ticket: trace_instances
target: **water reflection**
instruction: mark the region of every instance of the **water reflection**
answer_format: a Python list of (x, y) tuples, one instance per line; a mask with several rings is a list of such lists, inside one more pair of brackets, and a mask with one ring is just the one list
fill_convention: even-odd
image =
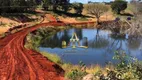
[(139, 48), (140, 48), (142, 40), (140, 39), (142, 38), (129, 38), (128, 41), (128, 46), (130, 49), (134, 49), (135, 50)]
[[(88, 65), (91, 64), (98, 64), (105, 65), (107, 61), (108, 62), (111, 61), (111, 62), (115, 62), (112, 58), (114, 55), (114, 51), (117, 50), (121, 50), (126, 51), (126, 53), (139, 59), (140, 60), (142, 60), (142, 51), (140, 50), (142, 46), (142, 39), (140, 38), (131, 38), (127, 39), (123, 38), (118, 38), (120, 37), (115, 38), (110, 35), (112, 33), (109, 31), (105, 30), (87, 29), (69, 29), (71, 30), (66, 30), (58, 33), (54, 35), (49, 38), (47, 38), (43, 39), (40, 46), (40, 50), (45, 51), (49, 51), (47, 52), (58, 54), (65, 62), (69, 62), (74, 64), (78, 64), (79, 61), (82, 61)], [(70, 48), (62, 48), (62, 41), (65, 41), (67, 45), (68, 44), (69, 44), (71, 38), (73, 33), (76, 33), (80, 41), (80, 45), (83, 46), (88, 46), (88, 49), (81, 48), (77, 48), (73, 49), (69, 47)], [(62, 56), (63, 55), (65, 56)]]
[(94, 48), (104, 48), (108, 46), (109, 45), (109, 41), (108, 40), (105, 36), (97, 35), (93, 38), (95, 39), (90, 40), (89, 43), (89, 47)]
[(88, 38), (86, 37), (84, 37), (82, 41), (82, 46), (87, 46), (88, 48)]

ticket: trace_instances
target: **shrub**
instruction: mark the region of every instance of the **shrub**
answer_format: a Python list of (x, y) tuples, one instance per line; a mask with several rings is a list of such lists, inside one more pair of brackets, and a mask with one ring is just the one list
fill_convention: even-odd
[(65, 69), (66, 73), (66, 77), (72, 80), (82, 80), (83, 77), (87, 74), (86, 69), (86, 65), (81, 61), (80, 60), (79, 65), (75, 66), (75, 65), (68, 64), (64, 64), (63, 67)]
[(114, 59), (117, 59), (119, 62), (117, 66), (116, 66), (114, 70), (108, 70), (107, 76), (104, 77), (104, 80), (109, 80), (107, 79), (112, 80), (141, 80), (142, 78), (142, 62), (138, 61), (138, 60), (127, 55), (122, 51), (122, 53), (117, 51), (116, 53), (115, 51), (116, 55), (115, 54)]
[(87, 73), (84, 71), (79, 70), (77, 69), (73, 69), (71, 72), (67, 73), (67, 77), (72, 80), (82, 80), (82, 79)]
[(32, 34), (31, 32), (29, 35), (28, 33), (28, 36), (26, 38), (26, 44), (24, 45), (25, 47), (30, 49), (37, 50), (38, 52), (39, 49), (38, 48), (40, 44), (40, 42), (42, 38), (41, 36)]

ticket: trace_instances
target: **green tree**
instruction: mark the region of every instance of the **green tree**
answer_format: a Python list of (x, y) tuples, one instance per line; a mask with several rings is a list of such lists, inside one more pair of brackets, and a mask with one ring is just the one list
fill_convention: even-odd
[(63, 11), (66, 12), (70, 9), (70, 0), (60, 0), (59, 4), (62, 8)]
[(59, 9), (60, 7), (63, 11), (67, 12), (70, 6), (70, 2), (69, 4), (70, 0), (43, 0), (43, 7), (45, 10), (49, 10), (47, 9), (52, 6), (52, 9), (55, 11)]
[(109, 10), (108, 6), (107, 6), (103, 4), (95, 4), (91, 3), (86, 6), (85, 7), (88, 13), (89, 14), (94, 15), (97, 19), (97, 23), (100, 23), (100, 20), (99, 20), (102, 15)]
[(45, 10), (49, 10), (49, 7), (52, 6), (52, 0), (43, 0), (43, 7)]
[(10, 6), (10, 0), (4, 1), (6, 0), (0, 0), (0, 11), (1, 13), (6, 12), (7, 12), (9, 7), (7, 6)]
[(4, 13), (11, 12), (24, 12), (28, 10), (32, 10), (35, 9), (36, 5), (36, 0), (10, 0), (4, 1), (6, 0), (0, 0), (0, 12), (2, 13), (6, 12)]
[(116, 13), (119, 14), (121, 14), (119, 13), (127, 8), (127, 2), (124, 0), (115, 0), (111, 5), (112, 10)]
[(82, 3), (80, 3), (74, 2), (76, 3), (72, 3), (72, 5), (76, 13), (81, 15), (81, 14), (83, 10), (83, 8), (84, 8)]

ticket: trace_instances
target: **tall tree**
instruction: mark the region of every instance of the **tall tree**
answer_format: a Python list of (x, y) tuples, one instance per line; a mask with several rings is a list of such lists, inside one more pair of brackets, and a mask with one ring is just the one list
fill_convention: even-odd
[(116, 13), (119, 14), (121, 14), (119, 13), (127, 8), (127, 2), (124, 0), (115, 0), (111, 5), (112, 10)]
[(82, 3), (78, 3), (74, 2), (76, 3), (72, 3), (72, 5), (76, 13), (81, 15), (81, 14), (83, 10), (83, 4)]
[(52, 0), (53, 6), (53, 10), (57, 10), (57, 7), (61, 6), (61, 8), (65, 11), (66, 11), (70, 8), (69, 7), (70, 0)]
[(88, 13), (95, 16), (97, 19), (97, 23), (100, 23), (100, 20), (99, 20), (102, 15), (110, 9), (105, 5), (103, 4), (96, 4), (90, 3), (92, 4), (89, 4), (85, 7)]
[(52, 4), (52, 0), (43, 0), (43, 8), (46, 10), (50, 9), (49, 8)]
[(10, 0), (4, 1), (6, 0), (0, 0), (0, 11), (1, 13), (6, 12), (8, 11), (10, 4)]
[(5, 12), (23, 12), (28, 10), (35, 9), (36, 5), (36, 0), (10, 0), (4, 1), (6, 0), (0, 0), (0, 9), (2, 13)]

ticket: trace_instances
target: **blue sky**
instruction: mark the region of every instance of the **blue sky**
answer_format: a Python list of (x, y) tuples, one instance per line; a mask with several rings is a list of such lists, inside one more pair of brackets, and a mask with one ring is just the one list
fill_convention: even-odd
[[(71, 4), (72, 2), (76, 2), (87, 3), (88, 1), (97, 2), (104, 2), (102, 1), (109, 2), (114, 0), (70, 0)], [(129, 1), (131, 0), (126, 0)]]

